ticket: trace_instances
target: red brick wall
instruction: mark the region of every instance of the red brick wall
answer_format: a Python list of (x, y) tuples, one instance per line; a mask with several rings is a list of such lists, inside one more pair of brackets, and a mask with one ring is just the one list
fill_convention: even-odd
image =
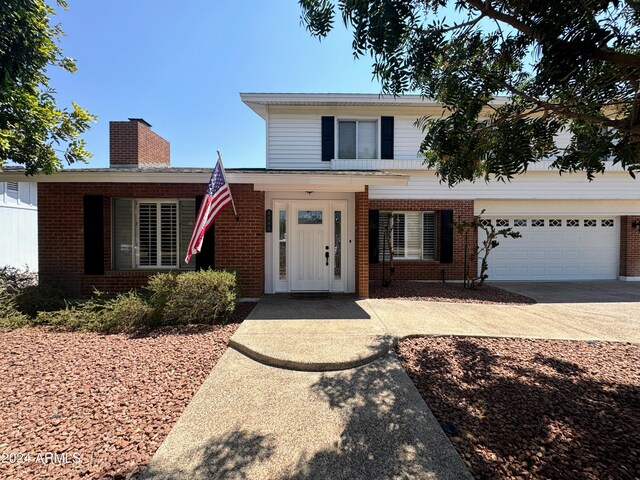
[(170, 166), (170, 143), (164, 139), (140, 121), (129, 121), (110, 121), (110, 165), (115, 166), (129, 165), (134, 166)]
[(357, 227), (355, 249), (355, 282), (356, 294), (362, 297), (369, 297), (369, 274), (368, 251), (369, 244), (368, 241), (368, 232), (369, 228), (368, 219), (369, 204), (368, 193), (368, 187), (365, 187), (365, 191), (355, 193), (355, 220)]
[[(127, 270), (113, 271), (111, 265), (111, 197), (153, 198), (193, 198), (204, 193), (206, 184), (78, 183), (40, 183), (38, 187), (39, 268), (42, 282), (61, 285), (73, 293), (91, 293), (94, 287), (108, 292), (119, 292), (142, 286), (154, 271)], [(261, 296), (264, 290), (264, 196), (262, 192), (253, 192), (253, 185), (232, 184), (231, 189), (241, 220), (236, 223), (230, 205), (216, 221), (216, 267), (236, 270), (242, 294), (246, 296)], [(83, 195), (104, 195), (104, 226), (105, 236), (104, 275), (84, 275)]]
[(216, 242), (215, 256), (216, 268), (236, 270), (243, 296), (258, 297), (264, 293), (265, 265), (265, 248), (264, 243), (265, 219), (264, 192), (253, 191), (253, 184), (232, 184), (231, 189), (239, 217), (237, 222), (234, 216), (233, 209), (230, 205), (221, 214), (216, 221)]
[[(453, 262), (444, 264), (439, 262), (440, 225), (437, 218), (436, 253), (436, 260), (394, 260), (395, 271), (394, 279), (403, 280), (441, 280), (444, 269), (446, 280), (450, 281), (455, 280), (459, 281), (464, 279), (464, 238), (454, 230)], [(453, 210), (454, 221), (466, 220), (470, 221), (474, 219), (474, 202), (470, 200), (404, 200), (370, 199), (369, 208), (384, 211), (430, 211)], [(373, 263), (369, 265), (370, 280), (376, 284), (380, 284), (382, 280), (382, 263)], [(469, 252), (472, 252), (478, 237), (474, 234), (468, 240)], [(472, 273), (477, 271), (477, 262), (469, 262), (469, 269)], [(384, 275), (388, 275), (388, 266)]]
[(640, 232), (632, 229), (631, 224), (635, 221), (640, 222), (640, 216), (622, 216), (620, 224), (620, 270), (619, 274), (622, 276), (635, 277), (640, 277)]

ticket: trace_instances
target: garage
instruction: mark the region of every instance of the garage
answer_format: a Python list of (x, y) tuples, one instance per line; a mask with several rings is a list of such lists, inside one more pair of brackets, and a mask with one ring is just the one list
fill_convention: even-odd
[[(578, 280), (617, 279), (619, 266), (619, 217), (611, 216), (573, 216), (569, 217), (553, 216), (485, 216), (482, 221), (490, 221), (498, 228), (511, 227), (522, 234), (522, 238), (514, 239), (499, 239), (500, 245), (492, 251), (489, 260), (489, 280)], [(483, 230), (479, 231), (479, 241), (484, 240)]]

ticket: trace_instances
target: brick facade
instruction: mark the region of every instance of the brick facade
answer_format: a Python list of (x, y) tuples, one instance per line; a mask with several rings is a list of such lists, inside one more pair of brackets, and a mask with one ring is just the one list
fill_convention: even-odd
[[(38, 202), (39, 270), (42, 282), (61, 285), (73, 293), (89, 294), (94, 288), (111, 292), (121, 292), (144, 285), (149, 275), (157, 272), (145, 270), (113, 270), (111, 254), (111, 199), (118, 197), (141, 198), (194, 198), (205, 191), (206, 184), (102, 183), (40, 183), (38, 187)], [(236, 223), (231, 206), (226, 208), (216, 222), (215, 252), (216, 256), (216, 267), (235, 270), (238, 277), (238, 282), (244, 296), (261, 296), (264, 290), (264, 193), (254, 191), (252, 184), (232, 184), (231, 189), (240, 219)], [(104, 195), (104, 275), (84, 275), (83, 195)]]
[(368, 253), (369, 241), (368, 242), (369, 221), (368, 214), (369, 208), (368, 187), (365, 187), (365, 192), (355, 192), (355, 220), (357, 228), (356, 234), (355, 255), (355, 282), (356, 294), (362, 297), (369, 297), (369, 270)]
[(147, 124), (140, 120), (130, 120), (128, 121), (113, 121), (109, 123), (110, 133), (110, 166), (115, 167), (131, 167), (170, 166), (170, 143), (151, 130)]
[[(440, 224), (436, 220), (436, 260), (394, 260), (395, 271), (394, 279), (401, 280), (441, 280), (444, 272), (445, 280), (450, 281), (461, 281), (464, 277), (464, 238), (454, 230), (453, 245), (453, 263), (440, 263), (439, 258)], [(433, 211), (437, 213), (441, 210), (453, 210), (454, 221), (470, 221), (474, 219), (474, 200), (406, 200), (372, 199), (369, 202), (369, 208), (384, 211)], [(382, 263), (373, 263), (369, 265), (370, 281), (380, 285), (382, 279)], [(477, 236), (474, 234), (467, 239), (469, 252), (473, 252), (473, 249), (477, 242)], [(469, 272), (477, 272), (477, 262), (469, 262)]]
[(632, 222), (640, 222), (640, 216), (622, 216), (620, 223), (620, 276), (631, 277), (640, 277), (640, 232), (632, 228)]

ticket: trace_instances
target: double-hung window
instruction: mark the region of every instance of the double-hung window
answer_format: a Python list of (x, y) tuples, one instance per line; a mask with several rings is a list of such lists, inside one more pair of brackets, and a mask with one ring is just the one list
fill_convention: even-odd
[[(389, 247), (393, 247), (394, 259), (419, 260), (435, 260), (436, 240), (435, 213), (414, 211), (406, 212), (400, 212), (380, 211), (379, 238), (380, 259), (389, 259)], [(390, 221), (392, 221), (392, 231), (389, 245), (386, 233)]]
[(378, 128), (377, 121), (373, 120), (338, 120), (338, 159), (374, 159), (378, 158)]
[(188, 265), (183, 263), (195, 220), (195, 199), (141, 199), (117, 198), (113, 200), (112, 217), (113, 230), (112, 235), (113, 251), (113, 265), (115, 269), (194, 269), (194, 262)]

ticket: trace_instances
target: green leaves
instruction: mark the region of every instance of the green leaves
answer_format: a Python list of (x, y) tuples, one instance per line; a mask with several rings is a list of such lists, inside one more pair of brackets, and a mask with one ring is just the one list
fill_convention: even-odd
[[(45, 173), (50, 174), (61, 168), (63, 163), (86, 162), (91, 156), (80, 137), (97, 118), (73, 102), (71, 109), (57, 107), (55, 92), (49, 86), (49, 79), (46, 74), (47, 69), (58, 67), (72, 73), (76, 71), (75, 60), (63, 56), (58, 43), (63, 33), (59, 26), (51, 26), (50, 19), (56, 12), (42, 0), (8, 0), (0, 3), (0, 171), (6, 163), (11, 162), (23, 165), (27, 174)], [(57, 1), (61, 7), (66, 7), (66, 1)]]
[[(396, 0), (341, 0), (335, 5), (326, 0), (301, 0), (302, 20), (314, 35), (326, 36), (331, 29), (336, 10), (340, 10), (345, 24), (353, 29), (353, 51), (357, 58), (369, 53), (374, 59), (373, 74), (382, 84), (382, 92), (394, 95), (415, 91), (444, 105), (444, 117), (422, 118), (417, 123), (426, 136), (419, 151), (448, 185), (481, 178), (507, 180), (526, 171), (529, 165), (544, 159), (551, 159), (560, 171), (583, 171), (590, 178), (607, 167), (609, 161), (620, 164), (633, 176), (640, 164), (640, 9), (636, 0), (619, 1), (599, 0), (539, 0), (535, 2), (467, 0), (430, 0), (415, 2)], [(557, 137), (568, 128), (576, 137), (568, 146), (557, 144)], [(510, 102), (493, 102), (494, 97), (510, 96)]]

